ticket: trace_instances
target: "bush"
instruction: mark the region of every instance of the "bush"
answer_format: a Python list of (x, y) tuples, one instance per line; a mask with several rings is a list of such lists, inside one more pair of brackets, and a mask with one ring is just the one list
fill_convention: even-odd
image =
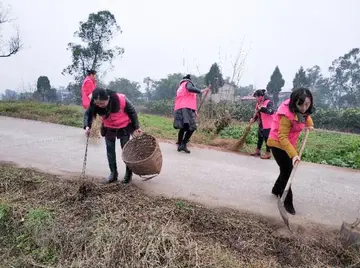
[[(356, 133), (360, 133), (360, 108), (353, 108), (340, 110), (330, 109), (322, 109), (318, 108), (312, 116), (316, 128)], [(232, 119), (243, 122), (248, 122), (253, 115), (255, 103), (237, 102), (224, 102), (216, 103), (206, 102), (202, 107), (200, 113), (204, 115), (207, 118), (215, 118), (221, 114), (226, 110), (228, 110), (232, 118)], [(159, 101), (153, 101), (149, 102), (146, 112), (153, 114), (168, 116), (172, 116), (174, 104), (173, 100), (161, 100)]]
[(352, 108), (348, 109), (339, 110), (331, 109), (319, 109), (312, 115), (316, 128), (319, 128), (331, 130), (335, 130), (349, 132), (360, 133), (360, 108)]

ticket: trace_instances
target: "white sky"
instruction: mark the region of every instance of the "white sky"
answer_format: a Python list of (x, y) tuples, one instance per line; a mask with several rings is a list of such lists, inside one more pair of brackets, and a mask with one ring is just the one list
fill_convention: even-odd
[[(157, 79), (174, 72), (188, 72), (198, 76), (197, 65), (202, 73), (207, 72), (213, 62), (217, 61), (221, 66), (225, 77), (231, 76), (232, 64), (244, 38), (244, 50), (248, 52), (246, 68), (240, 84), (246, 85), (251, 83), (259, 87), (265, 87), (276, 65), (278, 64), (286, 82), (284, 89), (291, 87), (294, 74), (302, 64), (306, 69), (316, 64), (325, 72), (333, 60), (347, 52), (354, 47), (360, 46), (359, 20), (360, 0), (304, 0), (300, 1), (290, 0), (224, 0), (220, 1), (190, 0), (175, 1), (165, 0), (61, 0), (2, 0), (3, 5), (11, 5), (11, 14), (20, 30), (25, 47), (18, 55), (5, 59), (0, 59), (0, 92), (8, 88), (21, 91), (30, 84), (34, 84), (39, 76), (44, 75), (48, 76), (53, 86), (66, 86), (73, 77), (61, 75), (62, 69), (71, 63), (71, 54), (66, 49), (68, 43), (77, 41), (72, 34), (77, 30), (80, 20), (85, 21), (89, 13), (107, 9), (114, 14), (123, 31), (112, 43), (125, 48), (125, 54), (114, 61), (115, 69), (104, 78), (108, 81), (115, 77), (123, 77), (140, 82), (147, 76)], [(1, 29), (4, 37), (9, 36), (11, 27)]]

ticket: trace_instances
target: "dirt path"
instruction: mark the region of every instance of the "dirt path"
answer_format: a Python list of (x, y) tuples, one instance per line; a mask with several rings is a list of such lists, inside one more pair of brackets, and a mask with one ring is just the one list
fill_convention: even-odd
[[(274, 161), (263, 160), (237, 154), (193, 147), (190, 155), (176, 152), (174, 144), (160, 143), (164, 160), (162, 174), (150, 181), (143, 182), (135, 175), (134, 183), (154, 194), (161, 194), (171, 197), (179, 197), (218, 207), (230, 207), (280, 219), (275, 197), (270, 194), (271, 188), (278, 174), (278, 167)], [(79, 174), (82, 168), (85, 140), (81, 129), (59, 125), (5, 117), (0, 117), (0, 161), (12, 161), (23, 166), (37, 168), (46, 172), (58, 174)], [(348, 221), (354, 221), (359, 215), (360, 185), (360, 171), (306, 163), (302, 163), (294, 182), (294, 205), (298, 214), (290, 219), (292, 223), (311, 222), (323, 224), (339, 228), (343, 220)], [(103, 138), (99, 143), (90, 145), (87, 169), (87, 175), (105, 177), (109, 174)], [(118, 163), (120, 172), (125, 169), (118, 149)]]

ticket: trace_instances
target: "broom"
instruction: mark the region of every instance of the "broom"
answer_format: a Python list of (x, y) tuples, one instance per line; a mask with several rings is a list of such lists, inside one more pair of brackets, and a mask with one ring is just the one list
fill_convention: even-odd
[(246, 140), (246, 138), (251, 129), (251, 127), (253, 123), (250, 123), (246, 128), (241, 138), (236, 143), (232, 149), (234, 151), (238, 151), (244, 144)]
[[(251, 122), (246, 128), (243, 135), (242, 136), (239, 140), (237, 143), (236, 141), (236, 143), (232, 149), (233, 151), (237, 151), (241, 149), (244, 144), (246, 140), (246, 138), (249, 133), (251, 129), (251, 127), (254, 122)], [(256, 112), (255, 113), (252, 118), (255, 118), (256, 115), (259, 110)], [(255, 121), (254, 119), (253, 121)]]

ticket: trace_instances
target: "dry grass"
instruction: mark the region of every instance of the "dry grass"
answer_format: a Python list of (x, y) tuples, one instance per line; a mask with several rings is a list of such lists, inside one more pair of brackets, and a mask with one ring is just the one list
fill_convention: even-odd
[(233, 211), (211, 210), (196, 204), (147, 195), (133, 185), (104, 185), (89, 180), (85, 197), (77, 192), (82, 181), (71, 179), (60, 179), (54, 176), (3, 164), (0, 169), (0, 251), (1, 267), (173, 267), (335, 267), (347, 267), (359, 261), (359, 257), (343, 250), (335, 233), (328, 231), (322, 231), (311, 238), (304, 235), (291, 238), (277, 237), (272, 234), (279, 226), (263, 218)]

